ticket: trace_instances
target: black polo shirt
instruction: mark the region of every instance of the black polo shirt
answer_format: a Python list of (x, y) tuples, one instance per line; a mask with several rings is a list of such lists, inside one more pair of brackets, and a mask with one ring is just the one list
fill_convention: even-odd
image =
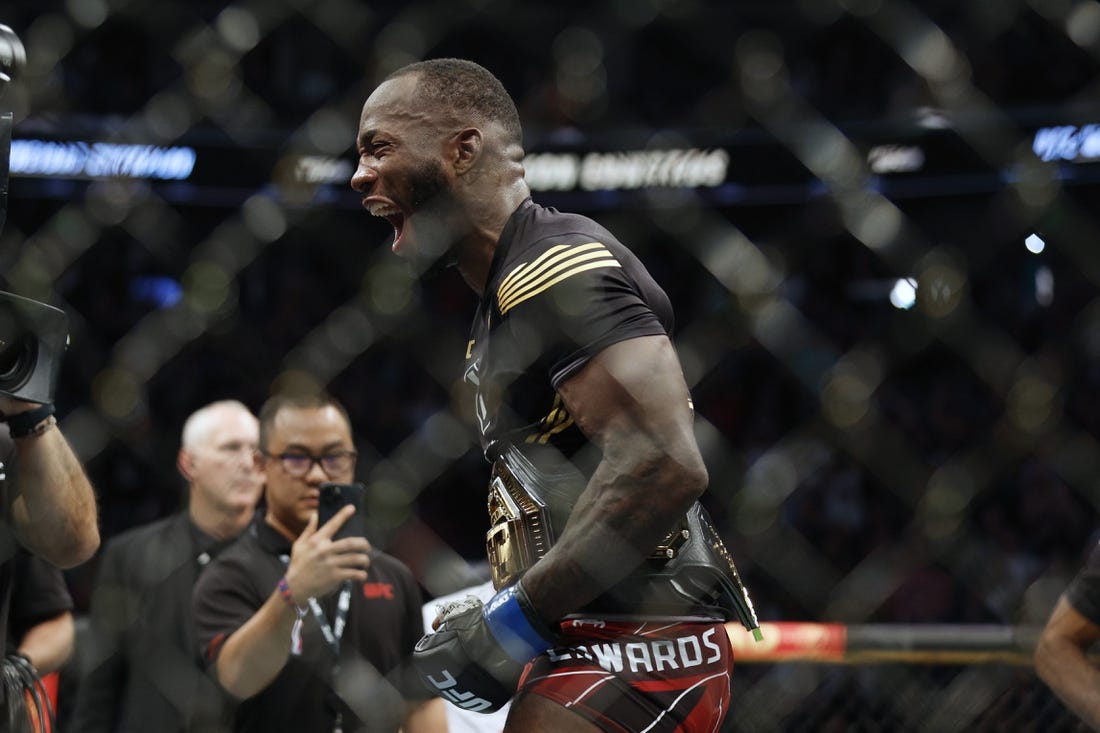
[[(404, 700), (422, 700), (431, 697), (409, 664), (409, 657), (422, 632), (420, 589), (409, 569), (393, 557), (374, 550), (366, 583), (352, 584), (346, 627), (340, 641), (339, 662), (323, 635), (319, 621), (310, 613), (302, 619), (300, 654), (292, 654), (278, 676), (261, 692), (239, 704), (234, 730), (252, 732), (284, 731), (332, 733), (338, 712), (347, 733), (362, 731), (396, 733), (404, 718)], [(210, 565), (197, 583), (192, 601), (201, 654), (212, 669), (225, 639), (251, 618), (273, 593), (290, 557), (291, 543), (258, 516), (248, 530)], [(328, 626), (332, 628), (339, 591), (319, 600)]]

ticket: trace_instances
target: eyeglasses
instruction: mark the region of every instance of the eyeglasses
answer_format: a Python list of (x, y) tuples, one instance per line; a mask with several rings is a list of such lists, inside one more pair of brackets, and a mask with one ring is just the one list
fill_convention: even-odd
[(344, 450), (330, 452), (317, 457), (304, 451), (285, 451), (280, 454), (271, 454), (265, 451), (260, 451), (264, 456), (279, 459), (284, 472), (293, 477), (299, 478), (307, 475), (315, 464), (319, 464), (324, 472), (330, 479), (353, 468), (357, 457), (357, 452)]

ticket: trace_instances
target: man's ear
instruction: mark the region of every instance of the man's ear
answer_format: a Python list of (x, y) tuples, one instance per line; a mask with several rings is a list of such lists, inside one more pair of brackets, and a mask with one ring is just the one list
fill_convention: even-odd
[(480, 155), (483, 144), (482, 132), (477, 128), (466, 128), (457, 133), (454, 138), (453, 159), (454, 170), (456, 175), (462, 175), (472, 168)]
[(182, 447), (178, 452), (177, 457), (177, 467), (182, 476), (188, 481), (192, 481), (195, 464), (195, 458), (193, 454)]

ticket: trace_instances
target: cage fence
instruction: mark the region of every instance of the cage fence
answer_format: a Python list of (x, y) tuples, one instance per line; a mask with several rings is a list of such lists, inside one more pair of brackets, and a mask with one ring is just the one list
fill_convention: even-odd
[(1030, 665), (1040, 628), (966, 624), (875, 624), (855, 625), (780, 622), (763, 624), (765, 645), (754, 644), (742, 629), (730, 626), (729, 632), (741, 665), (733, 685), (737, 714), (729, 716), (724, 731), (960, 731), (964, 730), (1061, 731), (1088, 730), (1037, 677)]
[[(260, 3), (73, 0), (14, 4), (3, 18), (27, 43), (28, 69), (0, 99), (15, 115), (8, 221), (0, 239), (3, 288), (65, 308), (73, 331), (58, 396), (62, 426), (98, 487), (104, 537), (165, 515), (181, 505), (174, 458), (184, 417), (206, 401), (235, 396), (256, 409), (279, 384), (323, 384), (347, 405), (352, 418), (375, 541), (411, 565), (430, 596), (453, 592), (482, 574), (486, 465), (478, 452), (461, 371), (475, 296), (452, 271), (418, 279), (388, 252), (389, 227), (365, 214), (348, 186), (359, 107), (375, 83), (403, 63), (429, 56), (465, 55), (493, 69), (516, 98), (525, 125), (526, 166), (536, 201), (596, 217), (642, 257), (677, 309), (675, 339), (697, 410), (697, 433), (712, 479), (706, 500), (765, 619), (870, 624), (1040, 624), (1095, 539), (1100, 333), (1098, 230), (1100, 5), (1069, 0), (968, 4), (884, 0), (718, 3), (659, 0), (590, 3), (277, 1)], [(900, 663), (741, 665), (731, 730), (1075, 730), (1073, 721), (1025, 665), (912, 665)], [(79, 608), (86, 608), (95, 562), (68, 574)]]
[(728, 731), (1010, 731), (1089, 731), (1028, 668), (993, 665), (926, 666), (901, 663), (834, 666), (787, 664), (744, 671), (734, 683), (734, 710), (724, 728)]

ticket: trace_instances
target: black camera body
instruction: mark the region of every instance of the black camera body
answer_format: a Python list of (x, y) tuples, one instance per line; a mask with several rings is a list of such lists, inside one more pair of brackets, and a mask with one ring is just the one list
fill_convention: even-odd
[(68, 318), (62, 310), (37, 301), (0, 291), (0, 393), (19, 399), (40, 403), (52, 403), (60, 371), (60, 364), (68, 344)]
[[(0, 394), (36, 403), (52, 403), (60, 370), (60, 363), (68, 344), (68, 319), (62, 310), (34, 300), (0, 291)], [(0, 94), (25, 66), (26, 58), (23, 46), (17, 35), (7, 26), (0, 24)], [(0, 117), (0, 230), (3, 226), (7, 207), (10, 152), (13, 118), (11, 112), (1, 112)]]

